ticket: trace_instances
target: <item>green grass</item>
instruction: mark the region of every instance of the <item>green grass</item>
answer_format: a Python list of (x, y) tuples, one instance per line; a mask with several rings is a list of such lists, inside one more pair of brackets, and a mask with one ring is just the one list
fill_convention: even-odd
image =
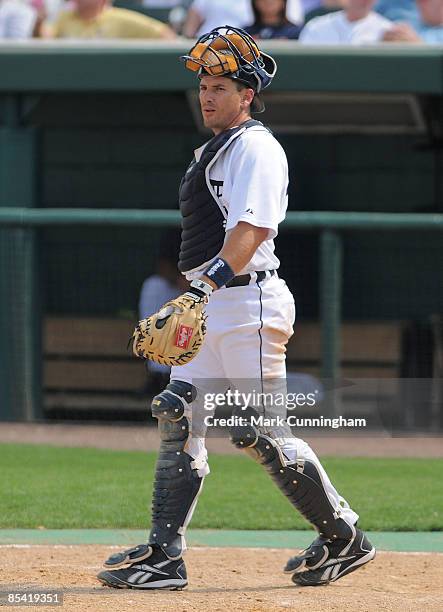
[[(155, 453), (121, 452), (90, 449), (57, 448), (45, 446), (2, 444), (0, 448), (0, 528), (146, 528), (149, 522), (151, 493)], [(325, 458), (323, 463), (336, 487), (361, 516), (360, 525), (366, 530), (418, 531), (443, 530), (443, 489), (440, 485), (443, 468), (443, 460), (432, 459)], [(237, 456), (210, 456), (211, 473), (207, 478), (191, 526), (195, 528), (259, 529), (302, 529), (310, 528), (278, 490), (261, 467), (244, 455)]]

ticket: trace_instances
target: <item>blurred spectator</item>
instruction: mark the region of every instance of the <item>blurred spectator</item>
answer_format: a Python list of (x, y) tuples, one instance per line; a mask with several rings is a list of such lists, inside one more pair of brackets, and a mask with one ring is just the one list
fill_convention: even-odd
[[(139, 318), (143, 319), (158, 311), (165, 303), (176, 297), (188, 289), (189, 285), (185, 278), (177, 269), (178, 253), (178, 246), (176, 232), (171, 232), (163, 238), (156, 272), (145, 280), (142, 286), (139, 301)], [(150, 395), (158, 393), (165, 388), (169, 381), (170, 367), (147, 360), (146, 365), (149, 375), (146, 390)]]
[(419, 15), (415, 0), (378, 0), (375, 6), (375, 11), (392, 21), (404, 21), (410, 23), (419, 21)]
[(419, 12), (419, 22), (414, 26), (408, 23), (397, 23), (388, 31), (384, 35), (383, 40), (387, 42), (414, 43), (443, 44), (443, 0), (417, 0), (417, 4)]
[(304, 16), (305, 12), (303, 6), (303, 0), (287, 0), (286, 14), (288, 21), (294, 24), (301, 26), (304, 22)]
[(312, 11), (322, 7), (323, 3), (322, 0), (301, 0), (302, 7), (304, 15), (306, 15)]
[[(188, 15), (183, 31), (184, 35), (191, 38), (201, 35), (208, 32), (214, 28), (226, 25), (237, 27), (244, 28), (254, 22), (254, 16), (250, 0), (193, 0), (189, 10)], [(294, 24), (299, 24), (303, 23), (303, 10), (301, 4), (302, 0), (287, 0), (287, 7), (286, 12), (288, 20)]]
[(160, 254), (156, 271), (153, 275), (149, 276), (143, 283), (140, 294), (139, 301), (139, 315), (140, 319), (145, 318), (159, 310), (163, 304), (176, 297), (188, 287), (187, 282), (177, 268), (177, 261), (169, 255)]
[(327, 10), (329, 9), (344, 8), (346, 4), (347, 0), (301, 0), (301, 3), (304, 14), (306, 16), (313, 11), (318, 11), (316, 10), (323, 9)]
[(55, 21), (59, 14), (63, 11), (70, 10), (72, 7), (72, 1), (62, 0), (44, 0), (45, 9), (46, 15), (46, 21), (51, 23)]
[(255, 19), (253, 24), (244, 29), (256, 39), (297, 39), (301, 30), (300, 26), (290, 22), (287, 16), (287, 0), (252, 0), (252, 8)]
[(150, 8), (173, 8), (182, 4), (179, 0), (140, 0), (143, 7)]
[(0, 39), (24, 39), (32, 37), (37, 21), (37, 11), (31, 6), (26, 3), (19, 0), (0, 0)]
[(65, 11), (74, 9), (74, 5), (72, 0), (30, 0), (31, 5), (35, 7), (38, 15), (36, 24), (34, 30), (34, 36), (44, 38), (50, 38), (52, 35), (51, 27), (61, 13)]
[(308, 22), (301, 32), (299, 40), (305, 44), (369, 44), (379, 42), (387, 30), (392, 27), (392, 22), (372, 11), (376, 0), (347, 0), (346, 9), (315, 18)]
[(306, 23), (316, 17), (320, 16), (342, 9), (346, 7), (347, 0), (302, 0), (304, 11), (304, 22)]
[(170, 25), (177, 34), (181, 34), (186, 21), (189, 7), (193, 0), (141, 0), (142, 6), (148, 9), (160, 9), (165, 10), (169, 9), (168, 20)]
[(42, 28), (47, 15), (46, 6), (44, 0), (29, 0), (28, 3), (36, 12), (36, 19), (33, 30), (33, 37), (38, 37), (42, 36)]
[(194, 0), (188, 12), (188, 15), (183, 30), (183, 34), (189, 38), (193, 38), (201, 35), (217, 27), (229, 24), (230, 26), (243, 28), (254, 21), (250, 0)]
[(50, 35), (57, 38), (92, 39), (129, 39), (133, 38), (140, 39), (171, 39), (175, 37), (174, 32), (164, 23), (133, 11), (113, 7), (105, 0), (73, 0), (74, 10), (62, 12), (49, 29)]

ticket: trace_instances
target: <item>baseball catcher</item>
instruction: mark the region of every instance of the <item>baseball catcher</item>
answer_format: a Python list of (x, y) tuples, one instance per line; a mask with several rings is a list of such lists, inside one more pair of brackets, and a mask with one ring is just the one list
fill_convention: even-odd
[[(269, 86), (277, 70), (274, 59), (261, 51), (248, 33), (226, 25), (203, 35), (181, 60), (198, 78), (200, 108), (205, 125), (214, 135), (197, 150), (181, 182), (179, 195), (182, 229), (178, 268), (190, 282), (189, 292), (164, 306), (157, 314), (139, 323), (134, 335), (133, 350), (139, 356), (172, 365), (170, 383), (152, 401), (152, 414), (157, 418), (161, 442), (153, 486), (152, 527), (146, 543), (110, 556), (98, 578), (107, 587), (144, 589), (180, 589), (188, 585), (184, 560), (185, 534), (209, 469), (205, 444), (208, 410), (204, 397), (233, 390), (248, 398), (256, 388), (266, 396), (286, 396), (285, 346), (293, 332), (295, 317), (294, 298), (278, 272), (280, 263), (274, 251), (274, 242), (288, 206), (288, 167), (285, 152), (269, 130), (250, 115), (264, 111), (263, 91)], [(290, 558), (284, 570), (298, 586), (328, 584), (363, 566), (374, 558), (375, 550), (357, 525), (358, 515), (334, 487), (315, 453), (304, 441), (295, 437), (286, 422), (286, 405), (277, 404), (269, 406), (262, 400), (237, 408), (248, 416), (246, 423), (229, 431), (232, 442), (264, 466), (277, 486), (293, 505), (317, 530), (317, 537), (305, 551)], [(267, 418), (257, 424), (251, 417), (256, 414)]]

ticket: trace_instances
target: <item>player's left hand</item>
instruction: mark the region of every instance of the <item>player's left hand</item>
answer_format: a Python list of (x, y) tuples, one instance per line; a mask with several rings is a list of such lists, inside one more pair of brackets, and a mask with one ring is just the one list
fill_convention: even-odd
[(204, 309), (209, 297), (197, 289), (191, 287), (189, 291), (175, 299), (168, 302), (156, 313), (147, 318), (140, 321), (133, 332), (133, 354), (141, 358), (149, 359), (163, 365), (174, 366), (186, 364), (196, 356), (202, 345), (206, 332), (206, 317)]

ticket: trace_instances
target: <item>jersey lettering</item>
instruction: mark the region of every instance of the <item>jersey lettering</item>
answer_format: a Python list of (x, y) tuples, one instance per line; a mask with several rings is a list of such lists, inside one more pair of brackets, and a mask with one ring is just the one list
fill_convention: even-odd
[(223, 194), (223, 186), (224, 182), (212, 179), (210, 179), (211, 186), (213, 187), (215, 193), (218, 198), (221, 198)]

